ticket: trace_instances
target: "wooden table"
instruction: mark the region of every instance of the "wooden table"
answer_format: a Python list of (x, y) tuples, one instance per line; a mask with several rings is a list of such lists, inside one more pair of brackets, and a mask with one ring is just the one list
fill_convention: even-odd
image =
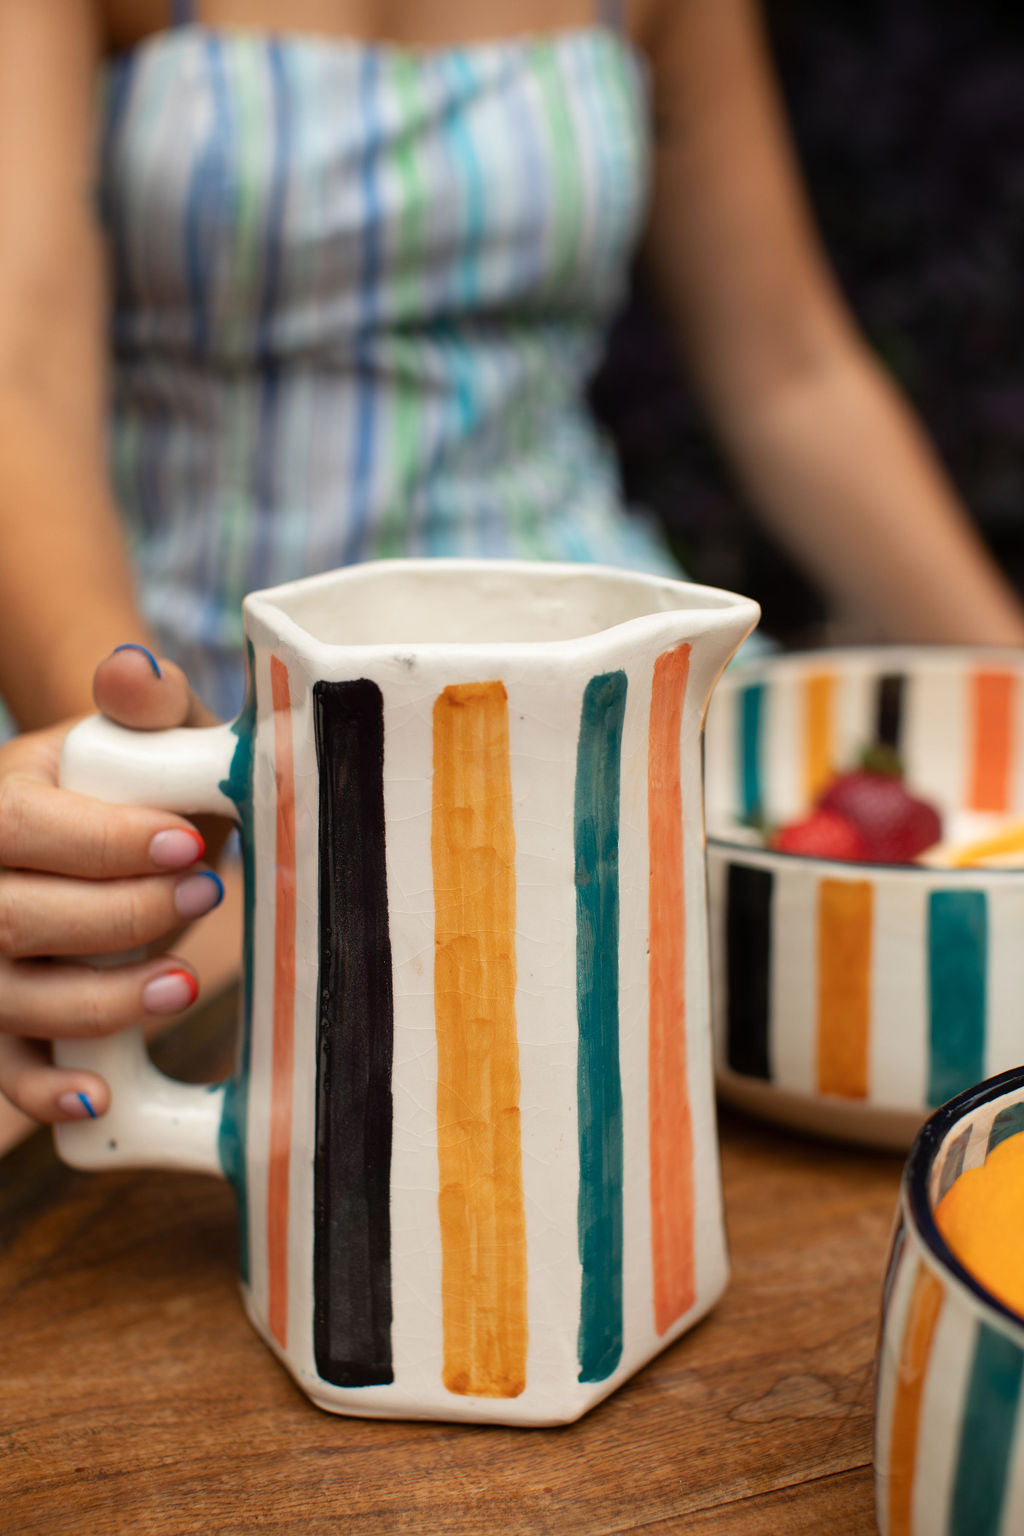
[[(19, 1533), (186, 1533), (426, 1533), (608, 1533), (634, 1530), (751, 1536), (837, 1536), (874, 1531), (871, 1458), (873, 1363), (880, 1285), (901, 1159), (807, 1141), (725, 1114), (722, 1125), (725, 1190), (733, 1266), (732, 1284), (713, 1315), (578, 1424), (551, 1431), (339, 1419), (312, 1408), (251, 1330), (238, 1303), (234, 1270), (234, 1215), (229, 1189), (203, 1177), (147, 1172), (82, 1175), (56, 1161), (48, 1132), (39, 1132), (0, 1164), (0, 1533)], [(199, 1078), (224, 1058), (233, 1000), (206, 1010), (200, 1045), (177, 1046)]]

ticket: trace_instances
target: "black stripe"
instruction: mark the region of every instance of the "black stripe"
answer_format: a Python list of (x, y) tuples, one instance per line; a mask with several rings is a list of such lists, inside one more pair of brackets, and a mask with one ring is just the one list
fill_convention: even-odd
[(726, 925), (727, 1017), (727, 1063), (734, 1072), (767, 1080), (771, 1079), (769, 1014), (770, 1002), (770, 953), (773, 874), (767, 869), (734, 864), (728, 868)]
[(939, 1177), (937, 1204), (952, 1187), (961, 1174), (968, 1144), (971, 1137), (971, 1128), (969, 1125), (949, 1146), (946, 1150)]
[(324, 1380), (346, 1388), (393, 1382), (391, 1342), (390, 1171), (392, 1136), (393, 995), (386, 878), (383, 785), (383, 700), (376, 683), (360, 681), (314, 685), (314, 715), (319, 778), (319, 919), (320, 953), (315, 1185), (314, 1342), (317, 1369)]
[(906, 1230), (904, 1221), (901, 1217), (892, 1240), (883, 1284), (882, 1313), (883, 1320), (888, 1312), (896, 1277), (906, 1246)]
[(889, 674), (878, 677), (877, 684), (875, 739), (878, 744), (888, 746), (898, 750), (900, 746), (902, 728), (905, 679), (902, 674)]

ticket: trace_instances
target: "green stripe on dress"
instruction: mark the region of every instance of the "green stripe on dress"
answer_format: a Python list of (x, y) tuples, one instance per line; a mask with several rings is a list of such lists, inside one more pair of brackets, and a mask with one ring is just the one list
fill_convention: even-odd
[(565, 105), (564, 84), (556, 54), (548, 42), (537, 42), (531, 49), (531, 61), (541, 93), (554, 174), (554, 198), (550, 213), (550, 281), (556, 290), (564, 289), (575, 269), (580, 245), (579, 233), (582, 220), (582, 194), (577, 173), (574, 126)]

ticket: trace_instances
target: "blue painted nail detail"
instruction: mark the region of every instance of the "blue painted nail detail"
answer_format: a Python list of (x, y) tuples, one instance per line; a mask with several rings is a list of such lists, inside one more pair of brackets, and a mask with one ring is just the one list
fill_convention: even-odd
[(223, 900), (225, 892), (225, 888), (222, 880), (218, 874), (213, 871), (200, 871), (199, 873), (214, 882), (218, 891), (217, 906)]
[(137, 643), (125, 643), (114, 648), (113, 654), (130, 649), (138, 651), (145, 655), (151, 664), (156, 677), (162, 679), (162, 673), (156, 658), (147, 648)]
[(90, 1118), (98, 1118), (97, 1114), (87, 1094), (83, 1092), (78, 1092), (77, 1096), (85, 1108)]

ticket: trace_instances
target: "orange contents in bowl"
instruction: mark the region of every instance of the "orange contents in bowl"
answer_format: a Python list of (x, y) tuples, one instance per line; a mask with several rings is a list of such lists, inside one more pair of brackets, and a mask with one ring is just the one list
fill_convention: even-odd
[(982, 1166), (963, 1172), (940, 1202), (934, 1214), (939, 1228), (954, 1255), (989, 1291), (1009, 1307), (1024, 1316), (1024, 1132), (1009, 1137), (993, 1149)]

